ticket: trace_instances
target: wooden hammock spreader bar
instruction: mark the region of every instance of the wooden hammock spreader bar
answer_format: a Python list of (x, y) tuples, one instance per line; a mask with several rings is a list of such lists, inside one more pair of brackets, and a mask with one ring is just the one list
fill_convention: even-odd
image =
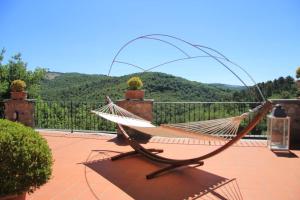
[[(270, 101), (266, 101), (256, 115), (246, 127), (242, 130), (231, 140), (222, 146), (213, 151), (209, 153), (195, 158), (189, 159), (185, 159), (181, 160), (166, 158), (151, 152), (163, 152), (159, 149), (147, 149), (142, 146), (136, 141), (129, 136), (121, 124), (117, 124), (120, 131), (124, 138), (128, 143), (135, 151), (120, 154), (111, 158), (111, 160), (115, 160), (131, 155), (138, 154), (142, 155), (151, 160), (156, 162), (165, 164), (169, 164), (169, 166), (160, 169), (151, 173), (146, 176), (147, 179), (151, 179), (165, 172), (182, 166), (191, 165), (202, 165), (204, 164), (203, 160), (211, 157), (220, 153), (231, 146), (242, 138), (252, 130), (259, 122), (269, 111), (272, 107), (272, 103)], [(108, 102), (112, 102), (109, 97), (106, 97)]]

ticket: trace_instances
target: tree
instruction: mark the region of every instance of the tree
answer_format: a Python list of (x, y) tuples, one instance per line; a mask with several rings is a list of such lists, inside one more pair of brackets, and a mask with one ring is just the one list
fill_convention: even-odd
[(273, 90), (273, 88), (272, 81), (267, 81), (265, 85), (265, 95), (268, 97), (272, 96)]
[(287, 91), (282, 91), (280, 94), (280, 98), (285, 99), (290, 99), (291, 98), (291, 94)]
[(298, 67), (296, 71), (296, 78), (299, 79), (300, 77), (300, 67)]
[(22, 60), (21, 55), (20, 53), (17, 54), (11, 57), (11, 58), (6, 65), (2, 63), (4, 58), (5, 50), (3, 48), (0, 54), (0, 101), (6, 98), (9, 98), (10, 94), (10, 85), (12, 81), (19, 79), (25, 81), (27, 86), (27, 89), (29, 97), (33, 98), (37, 98), (39, 96), (40, 88), (40, 84), (41, 80), (45, 77), (46, 73), (46, 69), (42, 68), (37, 68), (33, 71), (27, 70), (27, 63)]
[(296, 71), (296, 78), (298, 79), (296, 83), (297, 83), (297, 92), (296, 92), (298, 99), (300, 96), (300, 67), (298, 67)]

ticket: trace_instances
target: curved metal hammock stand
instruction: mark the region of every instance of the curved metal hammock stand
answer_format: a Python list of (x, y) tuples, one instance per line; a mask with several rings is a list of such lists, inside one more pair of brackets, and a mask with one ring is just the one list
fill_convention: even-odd
[[(94, 110), (92, 112), (106, 119), (116, 123), (119, 129), (127, 142), (135, 150), (130, 152), (120, 154), (111, 158), (111, 160), (116, 160), (128, 156), (138, 154), (150, 159), (150, 160), (169, 165), (166, 167), (158, 170), (147, 175), (146, 178), (149, 179), (153, 178), (160, 174), (175, 168), (188, 165), (204, 165), (203, 159), (204, 160), (220, 153), (238, 141), (250, 132), (269, 111), (272, 107), (271, 102), (266, 101), (261, 91), (254, 80), (246, 70), (230, 60), (218, 51), (209, 47), (201, 45), (193, 44), (177, 37), (164, 34), (150, 34), (148, 35), (144, 35), (131, 40), (121, 47), (115, 56), (110, 66), (108, 75), (110, 75), (113, 65), (116, 63), (122, 64), (138, 68), (144, 72), (146, 72), (161, 66), (180, 61), (202, 58), (209, 58), (215, 61), (232, 73), (239, 81), (249, 89), (245, 82), (234, 72), (228, 64), (237, 67), (245, 73), (255, 86), (261, 101), (264, 103), (255, 109), (256, 114), (248, 124), (247, 126), (240, 131), (238, 131), (240, 122), (245, 118), (247, 114), (236, 117), (198, 122), (164, 125), (165, 126), (156, 127), (149, 122), (117, 106), (107, 97), (108, 104), (100, 109)], [(204, 155), (195, 158), (179, 160), (167, 158), (156, 154), (164, 151), (160, 149), (147, 149), (142, 146), (129, 135), (126, 131), (125, 126), (150, 135), (158, 135), (163, 132), (170, 133), (175, 133), (174, 135), (178, 137), (187, 137), (217, 139), (226, 141), (226, 143), (213, 151)], [(168, 45), (180, 51), (183, 55), (183, 57), (176, 59), (167, 61), (152, 67), (144, 68), (126, 61), (118, 60), (119, 54), (130, 44), (139, 40), (154, 40)], [(203, 55), (191, 55), (187, 52), (168, 39), (177, 41), (197, 50)]]
[[(226, 144), (209, 153), (195, 158), (180, 160), (163, 157), (156, 154), (164, 151), (160, 149), (147, 149), (145, 148), (132, 138), (130, 136), (125, 130), (122, 124), (128, 125), (132, 122), (129, 121), (129, 124), (126, 124), (126, 122), (116, 123), (122, 135), (128, 143), (134, 150), (130, 152), (122, 153), (111, 158), (111, 160), (116, 160), (128, 156), (132, 155), (139, 154), (153, 161), (164, 164), (168, 164), (169, 166), (158, 170), (147, 175), (146, 176), (147, 180), (153, 178), (160, 174), (178, 167), (189, 165), (197, 165), (199, 166), (204, 164), (203, 160), (204, 160), (220, 153), (238, 141), (250, 132), (269, 111), (272, 107), (271, 102), (267, 101), (259, 108), (255, 117), (251, 121), (244, 129), (237, 133), (235, 137), (231, 138)], [(111, 106), (108, 107), (113, 115), (117, 115), (116, 110)], [(104, 117), (100, 114), (104, 112), (93, 111), (94, 113)], [(107, 98), (109, 105), (113, 104), (109, 97)], [(133, 118), (129, 118), (127, 119), (136, 120)], [(118, 122), (118, 120), (113, 120), (114, 122)], [(134, 125), (130, 127), (135, 129)], [(134, 116), (132, 113), (132, 117)]]

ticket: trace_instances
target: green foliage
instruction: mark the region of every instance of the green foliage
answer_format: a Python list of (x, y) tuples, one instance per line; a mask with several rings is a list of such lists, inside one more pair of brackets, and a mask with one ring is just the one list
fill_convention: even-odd
[[(148, 72), (146, 73), (139, 73), (131, 75), (116, 77), (110, 77), (102, 75), (89, 75), (74, 73), (49, 73), (51, 78), (43, 81), (42, 86), (43, 89), (41, 93), (44, 100), (51, 101), (65, 101), (69, 100), (80, 101), (93, 101), (97, 100), (104, 101), (105, 96), (109, 96), (113, 99), (118, 99), (123, 98), (124, 93), (127, 89), (126, 82), (131, 76), (140, 76), (144, 82), (143, 88), (146, 89), (145, 98), (155, 99), (155, 101), (260, 101), (256, 87), (250, 87), (250, 91), (244, 87), (232, 86), (217, 84), (207, 84), (188, 80), (167, 74), (155, 72)], [(293, 98), (297, 96), (296, 94), (297, 90), (294, 79), (290, 76), (284, 77), (280, 77), (271, 81), (263, 82), (258, 84), (266, 98)]]
[(46, 140), (41, 137), (38, 133), (32, 129), (21, 124), (0, 119), (0, 191), (0, 197), (2, 196), (14, 194), (20, 194), (24, 192), (32, 192), (48, 181), (51, 175), (52, 159), (51, 151), (48, 146)]
[[(282, 99), (286, 99), (295, 98), (296, 96), (297, 90), (296, 86), (295, 81), (291, 76), (286, 76), (288, 77), (279, 77), (279, 78), (272, 81), (263, 82), (258, 84), (258, 86), (262, 91), (262, 92), (266, 98), (276, 99), (278, 98)], [(251, 87), (252, 94), (250, 96), (248, 91), (247, 90), (243, 90), (239, 92), (235, 92), (235, 98), (239, 99), (242, 101), (257, 101), (257, 99), (261, 99), (260, 98), (257, 91), (255, 87)]]
[(291, 94), (287, 91), (283, 91), (280, 93), (280, 97), (283, 99), (290, 99), (291, 98)]
[(16, 92), (20, 92), (24, 91), (26, 87), (26, 83), (24, 81), (20, 80), (14, 80), (11, 84), (10, 89), (11, 87), (11, 91)]
[(105, 96), (109, 96), (113, 99), (118, 99), (123, 98), (124, 93), (127, 89), (126, 81), (133, 76), (139, 76), (145, 82), (143, 87), (146, 91), (145, 98), (155, 99), (155, 101), (228, 101), (232, 99), (233, 90), (226, 88), (216, 87), (212, 85), (191, 81), (178, 77), (167, 74), (155, 72), (140, 73), (117, 77), (110, 77), (102, 75), (90, 75), (74, 73), (54, 73), (52, 72), (47, 74), (47, 77), (51, 77), (42, 82), (42, 86), (43, 90), (41, 91), (42, 99), (49, 101), (66, 101), (71, 100), (80, 102), (85, 101), (104, 101)]
[(27, 65), (21, 58), (21, 54), (17, 54), (11, 58), (8, 62), (9, 63), (3, 64), (2, 62), (4, 58), (5, 50), (3, 49), (0, 54), (0, 101), (4, 99), (9, 98), (10, 90), (10, 86), (13, 80), (21, 80), (26, 81), (28, 94), (30, 98), (36, 98), (39, 96), (40, 92), (40, 83), (41, 81), (44, 77), (46, 73), (46, 70), (42, 68), (37, 68), (33, 71), (27, 70)]
[(298, 67), (296, 71), (296, 78), (300, 78), (300, 67)]
[(300, 90), (297, 90), (297, 96), (300, 97)]
[(131, 77), (127, 82), (128, 88), (131, 90), (138, 90), (142, 88), (143, 87), (143, 83), (141, 79), (139, 78), (141, 77), (134, 76), (136, 77)]

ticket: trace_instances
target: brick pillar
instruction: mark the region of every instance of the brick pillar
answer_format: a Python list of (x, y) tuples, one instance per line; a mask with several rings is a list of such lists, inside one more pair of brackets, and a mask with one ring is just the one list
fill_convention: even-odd
[(5, 109), (4, 114), (6, 119), (19, 122), (25, 125), (30, 127), (34, 127), (34, 100), (24, 99), (26, 100), (19, 100), (9, 99), (4, 101)]
[[(117, 105), (134, 114), (146, 120), (151, 121), (152, 121), (153, 117), (153, 104), (154, 100), (150, 99), (139, 100), (133, 99), (130, 99), (126, 100), (120, 100), (116, 102)], [(149, 137), (151, 136), (142, 133), (138, 133), (138, 132), (131, 129), (125, 127), (126, 132), (136, 139), (142, 139), (142, 140), (151, 138)], [(118, 136), (120, 136), (119, 133), (119, 129), (118, 132)]]
[(300, 99), (277, 99), (273, 100), (270, 100), (275, 104), (281, 104), (282, 106), (285, 110), (287, 114), (291, 119), (290, 130), (290, 146), (292, 149), (295, 148), (300, 148)]

